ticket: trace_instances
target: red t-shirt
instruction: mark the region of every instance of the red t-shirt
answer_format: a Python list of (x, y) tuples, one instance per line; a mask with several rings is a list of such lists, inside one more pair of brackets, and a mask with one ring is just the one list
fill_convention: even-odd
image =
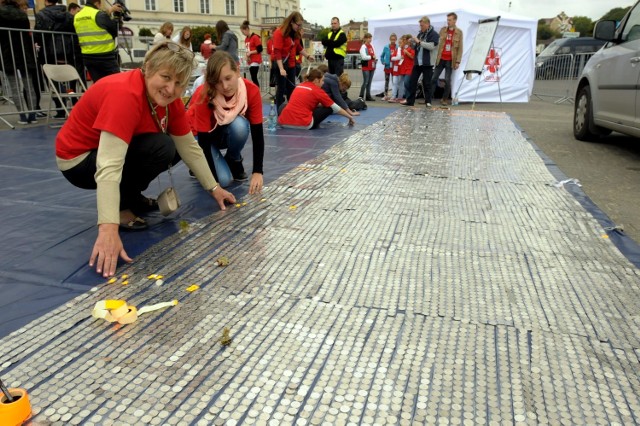
[[(375, 69), (376, 62), (372, 59), (367, 62), (367, 65), (362, 67), (363, 72), (364, 71), (370, 71)], [(366, 43), (368, 44), (365, 44), (367, 51), (367, 55), (372, 57), (375, 55), (375, 51), (373, 47), (370, 43)]]
[[(400, 58), (402, 59), (396, 60), (391, 59), (390, 64), (391, 62), (391, 75), (396, 76), (400, 75), (400, 62), (404, 59)], [(391, 49), (390, 56), (392, 58), (396, 57), (402, 50), (402, 48), (398, 46), (395, 47), (397, 48)]]
[(301, 127), (310, 125), (313, 117), (312, 113), (319, 103), (326, 107), (330, 107), (335, 103), (323, 89), (308, 81), (297, 86), (293, 91), (290, 99), (278, 118), (278, 122), (282, 125), (299, 126)]
[(400, 75), (410, 75), (414, 64), (414, 56), (415, 54), (414, 49), (409, 46), (405, 46), (403, 49), (403, 61), (399, 67), (399, 71)]
[[(259, 36), (253, 33), (248, 37), (247, 36), (245, 40), (245, 44), (247, 52), (256, 50), (258, 46), (261, 46), (261, 40)], [(262, 56), (260, 53), (250, 55), (248, 64), (255, 63), (261, 64), (262, 60)]]
[[(215, 118), (209, 106), (209, 98), (202, 99), (202, 95), (206, 88), (206, 83), (197, 88), (193, 96), (187, 113), (191, 127), (194, 133), (203, 132), (209, 132), (216, 123)], [(247, 91), (247, 108), (244, 115), (248, 120), (250, 124), (262, 124), (263, 120), (262, 105), (262, 100), (259, 87), (250, 81), (243, 78)]]
[(445, 43), (443, 50), (441, 54), (441, 59), (444, 60), (451, 61), (452, 59), (452, 47), (454, 32), (456, 30), (447, 30), (447, 33)]
[(267, 40), (267, 52), (270, 56), (270, 60), (273, 61), (275, 61), (275, 54), (273, 44), (273, 39), (271, 38)]
[[(90, 87), (72, 110), (69, 118), (59, 132), (56, 139), (56, 155), (62, 159), (72, 159), (84, 153), (98, 148), (101, 131), (109, 132), (130, 144), (133, 136), (145, 133), (157, 133), (161, 131), (151, 112), (147, 98), (143, 73), (138, 69), (104, 77)], [(165, 108), (157, 108), (156, 113), (161, 124), (168, 121), (168, 133), (179, 136), (187, 134), (190, 130), (183, 102), (179, 97), (168, 106), (169, 120), (165, 120)]]
[(296, 55), (302, 47), (300, 44), (295, 43), (293, 39), (289, 36), (284, 36), (280, 28), (279, 28), (274, 31), (273, 38), (273, 44), (275, 60), (281, 59), (286, 67), (293, 68), (295, 67), (295, 57)]

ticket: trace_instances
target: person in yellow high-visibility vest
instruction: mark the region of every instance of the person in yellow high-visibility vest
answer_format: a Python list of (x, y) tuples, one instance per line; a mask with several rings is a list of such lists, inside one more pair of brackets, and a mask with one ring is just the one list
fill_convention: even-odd
[(103, 77), (120, 72), (115, 39), (118, 32), (118, 19), (112, 19), (111, 15), (115, 12), (123, 13), (120, 4), (113, 4), (107, 12), (101, 10), (101, 0), (87, 0), (86, 5), (74, 17), (74, 23), (85, 65), (94, 83)]
[(346, 55), (347, 36), (341, 28), (339, 19), (336, 17), (331, 18), (331, 30), (321, 41), (325, 49), (324, 56), (328, 61), (329, 73), (339, 76), (344, 72), (344, 62)]

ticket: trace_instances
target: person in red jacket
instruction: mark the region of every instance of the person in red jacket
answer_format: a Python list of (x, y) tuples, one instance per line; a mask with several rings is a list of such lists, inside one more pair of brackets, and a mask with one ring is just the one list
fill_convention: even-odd
[[(409, 96), (409, 87), (411, 75), (414, 63), (415, 51), (411, 44), (411, 40), (412, 36), (408, 34), (402, 37), (404, 44), (402, 47), (403, 60), (400, 66), (400, 75), (402, 79), (401, 84), (403, 85), (404, 89), (403, 93), (405, 98)], [(399, 103), (403, 103), (402, 99)]]
[(374, 72), (376, 67), (377, 59), (373, 45), (371, 44), (372, 36), (370, 33), (365, 33), (363, 39), (363, 43), (360, 49), (360, 54), (362, 62), (362, 69), (363, 81), (360, 92), (360, 98), (366, 99), (366, 101), (376, 101), (371, 95), (371, 85)]
[(274, 54), (279, 72), (277, 83), (276, 98), (275, 100), (277, 109), (280, 110), (280, 107), (284, 102), (285, 95), (289, 99), (295, 87), (295, 58), (298, 53), (306, 57), (309, 61), (313, 62), (314, 58), (308, 55), (306, 51), (302, 49), (302, 45), (294, 41), (300, 37), (299, 31), (303, 24), (304, 20), (302, 15), (296, 11), (291, 13), (275, 31), (273, 37)]
[(215, 46), (212, 42), (211, 39), (211, 35), (207, 33), (207, 34), (204, 35), (204, 40), (202, 44), (201, 42), (200, 48), (200, 52), (202, 55), (205, 61), (208, 60), (211, 55), (215, 50)]
[(288, 103), (282, 110), (278, 118), (278, 123), (284, 127), (299, 129), (317, 129), (320, 123), (330, 115), (334, 113), (340, 114), (349, 120), (349, 125), (355, 124), (353, 117), (331, 99), (322, 88), (324, 80), (324, 74), (319, 70), (314, 68), (310, 70), (306, 77), (307, 81), (301, 84), (295, 88)]
[[(228, 52), (218, 51), (209, 59), (205, 73), (205, 83), (196, 89), (187, 113), (193, 132), (197, 135), (198, 143), (204, 152), (209, 167), (222, 186), (230, 185), (232, 176), (234, 180), (241, 181), (248, 180), (242, 163), (243, 159), (241, 153), (250, 135), (253, 142), (253, 171), (249, 185), (249, 194), (260, 193), (263, 187), (263, 166), (264, 146), (262, 101), (259, 87), (248, 80), (240, 77), (238, 64)], [(226, 149), (226, 153), (222, 162), (221, 149)]]
[(261, 54), (263, 50), (261, 39), (257, 34), (250, 32), (250, 24), (248, 20), (245, 20), (240, 27), (241, 31), (245, 37), (246, 61), (249, 68), (252, 82), (259, 87), (258, 73), (262, 62), (262, 56)]

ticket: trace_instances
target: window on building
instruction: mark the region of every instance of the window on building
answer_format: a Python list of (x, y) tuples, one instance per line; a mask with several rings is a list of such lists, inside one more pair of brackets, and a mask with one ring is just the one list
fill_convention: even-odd
[(175, 0), (173, 1), (174, 7), (174, 12), (185, 13), (184, 0)]
[(226, 0), (226, 14), (229, 15), (234, 15), (236, 14), (235, 9), (235, 0)]
[(212, 13), (209, 11), (211, 10), (210, 5), (210, 0), (200, 0), (200, 13), (204, 14), (208, 14)]
[(282, 16), (287, 17), (289, 16), (289, 14), (288, 9), (285, 9), (284, 11), (284, 15)]
[(145, 0), (145, 10), (150, 11), (156, 11), (157, 9), (156, 0)]
[(269, 5), (267, 4), (265, 4), (265, 17), (269, 17)]
[(258, 18), (258, 9), (259, 5), (257, 1), (254, 1), (254, 11), (253, 16), (254, 18)]
[(280, 16), (280, 9), (281, 8), (277, 7), (275, 9), (275, 16), (278, 17)]

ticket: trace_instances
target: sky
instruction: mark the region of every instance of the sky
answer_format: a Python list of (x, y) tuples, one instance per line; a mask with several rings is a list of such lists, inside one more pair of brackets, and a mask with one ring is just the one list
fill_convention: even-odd
[[(630, 6), (634, 4), (635, 0), (529, 0), (465, 0), (470, 4), (476, 4), (502, 11), (537, 19), (554, 17), (563, 11), (569, 16), (586, 16), (595, 21), (613, 8)], [(340, 0), (336, 1), (300, 0), (300, 9), (306, 21), (328, 27), (332, 16), (338, 16), (342, 24), (349, 22), (349, 20), (360, 21), (373, 17), (381, 17), (391, 9), (393, 11), (424, 4), (426, 9), (429, 3), (437, 0)]]

